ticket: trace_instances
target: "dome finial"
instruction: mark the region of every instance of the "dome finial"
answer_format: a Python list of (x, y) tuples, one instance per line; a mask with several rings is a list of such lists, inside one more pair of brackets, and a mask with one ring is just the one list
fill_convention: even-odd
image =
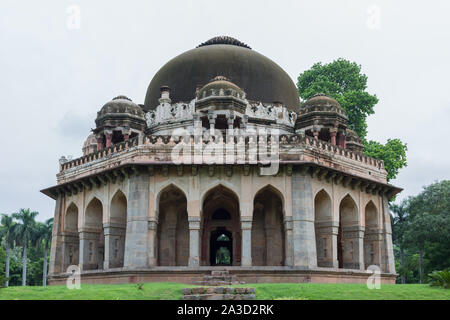
[(197, 48), (210, 45), (222, 44), (238, 46), (246, 48), (251, 49), (251, 47), (244, 43), (234, 38), (227, 36), (217, 36), (212, 38), (205, 42), (204, 42), (197, 46)]

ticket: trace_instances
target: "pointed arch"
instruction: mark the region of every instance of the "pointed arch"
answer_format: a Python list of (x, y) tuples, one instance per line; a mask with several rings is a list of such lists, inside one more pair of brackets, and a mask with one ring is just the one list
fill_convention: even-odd
[(330, 196), (325, 189), (321, 189), (316, 194), (314, 199), (315, 225), (316, 248), (317, 260), (317, 265), (320, 267), (333, 267), (333, 230), (332, 201)]
[(78, 208), (74, 202), (72, 201), (67, 208), (64, 221), (64, 231), (67, 232), (78, 232), (78, 220), (79, 212)]
[(160, 207), (159, 205), (161, 200), (161, 196), (165, 194), (169, 191), (172, 190), (177, 192), (181, 194), (179, 195), (187, 199), (187, 194), (185, 190), (182, 187), (171, 182), (168, 182), (159, 188), (159, 190), (156, 195), (156, 210), (159, 215)]
[(371, 228), (376, 228), (378, 225), (378, 211), (376, 205), (374, 204), (372, 200), (371, 200), (366, 204), (365, 209), (365, 225), (366, 229)]
[(85, 214), (84, 224), (86, 228), (99, 229), (101, 229), (103, 224), (103, 206), (102, 202), (98, 198), (94, 196), (90, 201), (86, 207)]
[(357, 225), (359, 220), (358, 207), (357, 203), (351, 195), (352, 194), (348, 193), (341, 199), (339, 207), (339, 220), (342, 221), (343, 226), (344, 224), (348, 226), (351, 225)]
[(285, 263), (285, 235), (283, 217), (284, 219), (284, 198), (278, 189), (269, 184), (258, 191), (254, 197), (254, 207), (252, 229), (251, 240), (252, 264), (264, 266), (283, 266)]
[(315, 222), (332, 220), (332, 204), (331, 197), (325, 189), (320, 189), (316, 194), (314, 200)]
[(357, 203), (348, 192), (342, 199), (339, 206), (339, 222), (337, 243), (338, 243), (337, 253), (338, 257), (338, 264), (339, 268), (359, 269), (361, 262), (362, 264), (360, 253), (363, 249), (359, 234), (360, 233), (359, 226), (359, 213)]
[(228, 185), (221, 182), (215, 182), (213, 186), (201, 195), (201, 219), (202, 223), (201, 236), (201, 265), (213, 265), (220, 264), (222, 260), (217, 258), (224, 249), (223, 244), (218, 241), (218, 235), (225, 234), (229, 237), (229, 241), (227, 245), (228, 255), (229, 259), (225, 259), (228, 265), (240, 265), (241, 261), (241, 231), (240, 218), (239, 195)]
[(110, 207), (110, 223), (122, 224), (126, 224), (127, 214), (127, 199), (124, 193), (119, 189), (115, 192), (115, 193), (113, 197), (111, 198)]
[(376, 206), (372, 200), (371, 200), (366, 204), (364, 212), (365, 221), (364, 244), (364, 265), (365, 269), (372, 265), (376, 265), (380, 266), (381, 260), (381, 245), (378, 234), (379, 230), (378, 215), (378, 211)]
[(238, 202), (240, 202), (240, 197), (239, 193), (235, 188), (233, 184), (226, 181), (220, 180), (221, 181), (216, 181), (207, 186), (200, 196), (202, 206), (207, 196), (212, 192), (218, 187), (224, 188), (224, 189), (229, 191), (230, 193), (234, 195)]
[(187, 208), (187, 198), (185, 193), (181, 188), (171, 183), (160, 190), (156, 197), (157, 201), (158, 213), (157, 242), (157, 264), (161, 266), (184, 266), (188, 265), (189, 255), (189, 230)]
[(272, 192), (276, 195), (278, 196), (281, 201), (282, 206), (283, 218), (285, 215), (285, 198), (283, 194), (278, 188), (273, 185), (269, 183), (269, 184), (266, 185), (258, 190), (255, 194), (253, 198), (254, 199), (259, 195), (265, 191), (267, 190)]

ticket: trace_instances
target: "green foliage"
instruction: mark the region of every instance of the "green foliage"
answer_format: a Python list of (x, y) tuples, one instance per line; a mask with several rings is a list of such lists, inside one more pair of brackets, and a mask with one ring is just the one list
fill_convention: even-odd
[(442, 271), (433, 271), (430, 275), (429, 273), (430, 282), (429, 282), (431, 286), (439, 286), (449, 290), (450, 286), (450, 270), (444, 270)]
[(305, 100), (311, 98), (314, 94), (323, 93), (337, 100), (345, 110), (349, 119), (349, 127), (357, 133), (362, 140), (367, 134), (367, 124), (366, 119), (368, 115), (374, 114), (373, 108), (378, 101), (377, 97), (366, 92), (367, 86), (367, 76), (361, 73), (361, 66), (353, 62), (340, 58), (328, 64), (317, 63), (312, 66), (312, 68), (299, 75), (297, 84), (300, 97)]
[(364, 141), (364, 149), (363, 153), (368, 156), (378, 159), (384, 160), (385, 169), (388, 173), (387, 177), (387, 181), (395, 178), (398, 174), (400, 169), (407, 166), (406, 156), (407, 146), (406, 144), (402, 143), (402, 141), (398, 139), (388, 139), (386, 144), (382, 144), (378, 142), (372, 140), (368, 141)]
[(31, 212), (30, 209), (20, 209), (19, 212), (11, 214), (13, 218), (19, 221), (14, 229), (15, 234), (17, 243), (22, 246), (33, 240), (35, 237), (36, 228), (35, 223), (36, 225), (35, 219), (39, 212)]
[[(398, 265), (397, 272), (409, 283), (418, 282), (420, 278), (420, 270), (423, 270), (422, 274), (430, 276), (431, 271), (436, 270), (442, 270), (450, 268), (450, 180), (444, 180), (432, 184), (424, 188), (422, 192), (416, 196), (410, 197), (398, 205), (394, 204), (390, 207), (393, 214), (392, 225), (395, 259)], [(420, 262), (419, 252), (423, 252), (422, 263)], [(404, 261), (401, 266), (401, 256)]]

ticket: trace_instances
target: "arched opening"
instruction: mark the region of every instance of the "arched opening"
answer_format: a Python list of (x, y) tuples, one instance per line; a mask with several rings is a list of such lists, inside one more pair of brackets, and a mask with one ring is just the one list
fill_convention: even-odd
[(104, 239), (103, 220), (103, 206), (99, 199), (93, 198), (86, 207), (85, 216), (85, 227), (86, 231), (84, 231), (84, 251), (85, 257), (83, 265), (83, 269), (87, 270), (94, 269), (103, 269), (104, 259), (104, 247), (105, 243)]
[(339, 224), (337, 241), (338, 245), (337, 255), (338, 253), (338, 264), (339, 268), (359, 269), (359, 244), (358, 239), (355, 235), (355, 231), (357, 231), (358, 223), (358, 209), (356, 203), (350, 195), (346, 195), (341, 201), (339, 209)]
[(252, 257), (252, 264), (255, 266), (283, 266), (285, 262), (285, 241), (283, 221), (283, 206), (282, 199), (272, 188), (268, 187), (261, 191), (255, 196), (252, 229), (251, 247)]
[(162, 191), (159, 197), (159, 220), (157, 232), (157, 257), (158, 265), (163, 266), (187, 266), (189, 259), (189, 229), (187, 209), (187, 199), (183, 192), (175, 186), (171, 185)]
[(210, 266), (228, 266), (232, 265), (233, 255), (233, 244), (232, 233), (228, 231), (224, 228), (218, 228), (211, 233), (210, 240)]
[(365, 222), (364, 245), (364, 258), (365, 270), (371, 265), (376, 265), (380, 266), (380, 261), (381, 253), (380, 251), (381, 247), (380, 243), (381, 239), (379, 232), (378, 219), (378, 212), (376, 207), (372, 201), (369, 201), (365, 208)]
[(205, 195), (202, 208), (203, 218), (202, 216), (201, 239), (201, 264), (206, 266), (209, 265), (231, 265), (235, 266), (241, 264), (241, 235), (238, 197), (230, 190), (220, 185), (211, 190)]
[(315, 221), (316, 248), (317, 254), (317, 265), (320, 267), (333, 267), (333, 226), (331, 206), (331, 198), (325, 190), (322, 190), (317, 193), (314, 201)]
[(119, 189), (111, 200), (110, 209), (110, 222), (107, 227), (107, 241), (105, 241), (108, 246), (108, 260), (109, 268), (116, 268), (123, 267), (124, 259), (126, 230), (127, 212), (127, 200), (125, 195)]
[(72, 202), (67, 209), (64, 220), (64, 257), (63, 268), (64, 272), (70, 265), (79, 265), (79, 244), (78, 221), (78, 207)]

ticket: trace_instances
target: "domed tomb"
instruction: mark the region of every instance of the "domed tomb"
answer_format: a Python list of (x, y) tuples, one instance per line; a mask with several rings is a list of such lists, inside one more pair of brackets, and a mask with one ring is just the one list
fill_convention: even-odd
[(172, 102), (190, 102), (194, 97), (196, 89), (199, 85), (204, 85), (218, 75), (222, 75), (247, 93), (247, 100), (269, 103), (276, 101), (285, 104), (290, 110), (298, 111), (300, 103), (296, 87), (289, 75), (273, 61), (239, 41), (229, 37), (215, 37), (195, 48), (183, 53), (168, 62), (155, 74), (148, 87), (144, 105), (146, 110), (153, 110), (159, 103), (161, 86), (170, 86)]

